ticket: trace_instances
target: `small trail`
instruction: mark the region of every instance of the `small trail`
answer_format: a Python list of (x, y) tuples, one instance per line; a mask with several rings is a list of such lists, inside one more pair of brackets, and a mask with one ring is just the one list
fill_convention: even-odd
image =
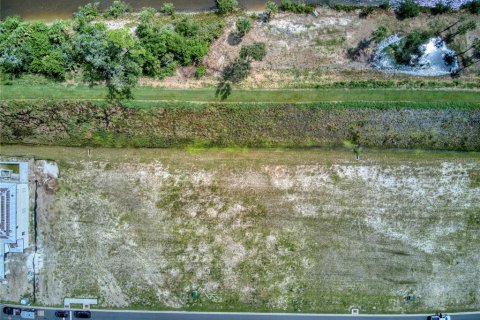
[(34, 211), (33, 209), (34, 215), (34, 255), (32, 260), (33, 276), (33, 303), (36, 303), (36, 276), (35, 265), (37, 250), (37, 209), (38, 191), (37, 193), (38, 187), (38, 181), (39, 180), (35, 179), (35, 186), (34, 207)]

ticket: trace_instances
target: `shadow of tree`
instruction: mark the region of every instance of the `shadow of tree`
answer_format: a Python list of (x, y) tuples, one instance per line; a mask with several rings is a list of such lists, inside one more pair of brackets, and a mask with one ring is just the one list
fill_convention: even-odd
[(242, 35), (238, 32), (232, 32), (228, 35), (227, 40), (228, 44), (232, 46), (235, 46), (241, 43), (242, 39)]
[(368, 50), (372, 42), (372, 40), (368, 39), (363, 39), (358, 42), (357, 47), (353, 48), (349, 48), (347, 51), (347, 57), (353, 61), (357, 61), (364, 57), (368, 56)]
[(223, 101), (227, 99), (230, 94), (231, 96), (232, 91), (231, 84), (229, 81), (223, 80), (221, 81), (220, 81), (216, 88), (215, 95), (216, 98), (220, 98)]

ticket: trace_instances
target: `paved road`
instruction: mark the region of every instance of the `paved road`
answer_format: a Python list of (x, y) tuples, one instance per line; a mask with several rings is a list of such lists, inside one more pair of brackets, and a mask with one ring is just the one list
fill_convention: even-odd
[[(245, 313), (214, 313), (192, 312), (152, 312), (130, 311), (110, 311), (96, 310), (92, 312), (92, 320), (225, 320), (291, 320), (384, 320), (426, 320), (427, 315), (361, 315), (357, 316), (349, 315), (309, 314), (267, 314)], [(450, 314), (453, 320), (480, 320), (480, 312), (476, 313), (472, 313)], [(40, 320), (52, 320), (56, 319), (54, 315), (55, 309), (42, 309), (46, 311), (44, 317), (36, 317)], [(10, 320), (7, 315), (1, 314), (0, 320)], [(13, 320), (21, 319), (19, 316), (9, 317)]]

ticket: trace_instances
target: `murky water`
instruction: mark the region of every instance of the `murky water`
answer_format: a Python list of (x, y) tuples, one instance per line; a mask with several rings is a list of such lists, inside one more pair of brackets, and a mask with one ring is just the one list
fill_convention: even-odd
[[(403, 38), (396, 34), (387, 38), (379, 44), (377, 51), (374, 56), (373, 65), (384, 72), (391, 73), (399, 73), (422, 76), (435, 76), (448, 75), (458, 70), (459, 66), (455, 52), (447, 47), (446, 43), (440, 38), (432, 38), (425, 44), (421, 46), (421, 50), (423, 53), (418, 59), (415, 65), (399, 65), (394, 62), (390, 56), (386, 53), (385, 49), (392, 44), (399, 42)], [(445, 60), (446, 55), (452, 56), (452, 60), (449, 64)]]
[[(110, 6), (113, 0), (19, 0), (0, 0), (0, 16), (3, 20), (6, 16), (19, 15), (26, 19), (36, 19), (49, 20), (70, 18), (77, 8), (91, 2), (99, 2), (102, 9)], [(178, 11), (200, 11), (211, 10), (215, 8), (216, 0), (124, 0), (128, 3), (136, 10), (146, 7), (160, 8), (164, 2), (172, 2)], [(237, 0), (240, 6), (247, 10), (263, 10), (266, 0)], [(307, 2), (314, 2), (319, 4), (336, 3), (348, 3), (352, 4), (365, 3), (372, 4), (381, 2), (381, 0), (311, 0)], [(277, 3), (281, 0), (275, 0)]]

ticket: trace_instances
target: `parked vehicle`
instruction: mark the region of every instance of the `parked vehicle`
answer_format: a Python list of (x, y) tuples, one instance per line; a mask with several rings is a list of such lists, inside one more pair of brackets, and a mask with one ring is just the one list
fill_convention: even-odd
[(451, 320), (451, 318), (450, 316), (446, 314), (440, 314), (442, 313), (438, 314), (437, 314), (430, 316), (427, 317), (427, 320)]
[(23, 319), (35, 319), (36, 315), (36, 310), (34, 309), (22, 309), (21, 314), (20, 312), (20, 317)]
[(70, 314), (69, 311), (64, 310), (60, 310), (55, 312), (55, 317), (60, 318), (69, 318)]
[(3, 313), (9, 315), (13, 315), (13, 308), (11, 307), (5, 306), (3, 309)]
[(75, 318), (84, 319), (90, 319), (91, 317), (91, 313), (88, 311), (76, 311), (74, 312), (74, 316)]

